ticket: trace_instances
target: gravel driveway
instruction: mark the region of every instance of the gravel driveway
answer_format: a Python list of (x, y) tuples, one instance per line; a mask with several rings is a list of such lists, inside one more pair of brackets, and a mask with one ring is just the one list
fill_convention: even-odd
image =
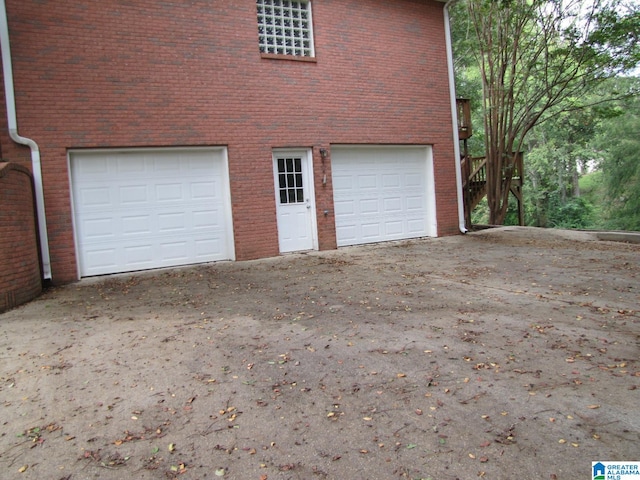
[(590, 479), (591, 461), (640, 461), (640, 245), (600, 241), (588, 233), (509, 227), (444, 238), (425, 239), (291, 255), (258, 261), (220, 263), (91, 279), (47, 291), (36, 301), (0, 315), (0, 476), (4, 479), (227, 479), (250, 480), (301, 479)]

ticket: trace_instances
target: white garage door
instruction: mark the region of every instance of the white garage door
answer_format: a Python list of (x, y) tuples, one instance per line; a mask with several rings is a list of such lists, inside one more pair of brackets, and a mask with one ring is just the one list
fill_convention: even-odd
[(437, 235), (431, 147), (425, 146), (331, 146), (331, 157), (336, 229), (338, 246), (352, 245)]
[(76, 242), (81, 277), (231, 259), (234, 255), (226, 149), (173, 149), (151, 150), (70, 152), (70, 163)]

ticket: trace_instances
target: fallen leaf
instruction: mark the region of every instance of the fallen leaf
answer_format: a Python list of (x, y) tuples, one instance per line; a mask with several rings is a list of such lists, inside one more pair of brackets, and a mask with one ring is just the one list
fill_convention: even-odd
[(18, 471), (19, 473), (23, 473), (24, 472), (28, 469), (28, 465), (23, 465), (25, 466), (20, 467)]
[(220, 477), (225, 475), (225, 470), (224, 468), (220, 468), (215, 471), (215, 475)]
[(489, 461), (488, 457), (484, 456), (482, 457), (480, 457), (479, 460), (481, 463), (485, 463)]
[(174, 443), (170, 443), (168, 447), (168, 451), (170, 452), (174, 452), (176, 447)]
[(413, 449), (417, 447), (417, 444), (411, 443), (409, 444), (408, 444), (406, 448), (409, 449)]
[(590, 405), (586, 408), (592, 409), (596, 409), (600, 408), (600, 405), (597, 405), (593, 404), (595, 405)]
[(406, 374), (402, 373), (398, 373), (397, 376), (398, 378), (402, 378), (406, 377)]

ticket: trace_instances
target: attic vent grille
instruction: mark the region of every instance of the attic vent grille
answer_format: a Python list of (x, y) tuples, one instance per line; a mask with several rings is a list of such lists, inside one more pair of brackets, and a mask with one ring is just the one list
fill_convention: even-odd
[(314, 56), (311, 13), (311, 6), (310, 1), (264, 0), (257, 0), (257, 15), (260, 51), (267, 54), (291, 55), (295, 56), (310, 57)]

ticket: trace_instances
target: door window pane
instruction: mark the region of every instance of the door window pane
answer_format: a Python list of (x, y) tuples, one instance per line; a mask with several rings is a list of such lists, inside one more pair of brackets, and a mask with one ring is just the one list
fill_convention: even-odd
[(299, 157), (282, 157), (284, 158), (277, 158), (279, 191), (279, 196), (281, 204), (301, 203), (305, 203), (304, 194), (304, 190), (302, 170), (302, 159)]

